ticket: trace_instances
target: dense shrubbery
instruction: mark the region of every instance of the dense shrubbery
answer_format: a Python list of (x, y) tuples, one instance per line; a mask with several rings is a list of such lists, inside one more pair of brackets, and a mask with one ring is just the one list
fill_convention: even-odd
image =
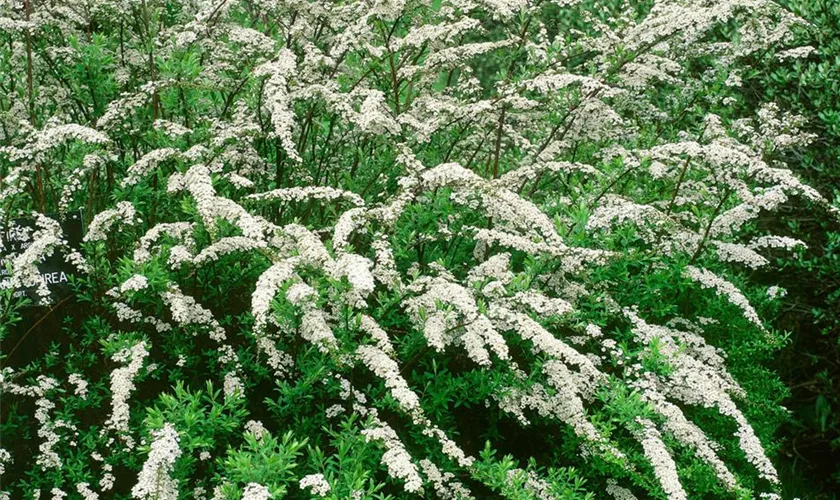
[[(809, 204), (812, 216), (837, 221), (838, 209), (785, 166), (819, 136), (808, 129), (809, 110), (775, 98), (762, 70), (813, 55), (794, 38), (806, 25), (774, 2), (759, 0), (620, 2), (615, 0), (376, 2), (171, 1), (26, 3), (3, 4), (0, 117), (0, 210), (5, 236), (25, 234), (30, 245), (7, 257), (8, 280), (2, 292), (2, 489), (9, 498), (405, 498), (769, 498), (778, 498), (785, 488), (773, 463), (785, 442), (778, 430), (790, 417), (780, 403), (789, 393), (772, 367), (789, 334), (773, 321), (785, 308), (786, 262), (807, 262), (801, 231), (774, 213), (793, 202)], [(41, 277), (40, 261), (56, 254), (75, 268), (71, 295), (59, 299)], [(80, 211), (86, 221), (83, 242), (72, 242), (61, 223)]]
[[(792, 333), (791, 342), (779, 355), (778, 370), (792, 393), (785, 404), (792, 412), (792, 418), (779, 433), (785, 437), (784, 452), (792, 466), (786, 473), (788, 487), (808, 498), (816, 498), (821, 494), (835, 499), (840, 488), (840, 412), (840, 391), (840, 279), (840, 224), (811, 210), (807, 203), (792, 203), (785, 207), (785, 221), (767, 220), (764, 226), (778, 229), (785, 223), (807, 243), (808, 249), (800, 259), (779, 261), (780, 273), (771, 277), (789, 282), (787, 302), (776, 320), (776, 324)], [(785, 158), (787, 164), (811, 184), (836, 200), (840, 191), (840, 178), (837, 161), (840, 156), (840, 80), (836, 75), (840, 74), (840, 3), (829, 0), (787, 0), (782, 3), (810, 23), (796, 32), (801, 44), (814, 46), (814, 51), (806, 58), (786, 62), (767, 55), (744, 80), (754, 101), (774, 100), (782, 107), (809, 117), (806, 128), (817, 137), (809, 146), (794, 151)], [(815, 477), (829, 480), (813, 481)]]

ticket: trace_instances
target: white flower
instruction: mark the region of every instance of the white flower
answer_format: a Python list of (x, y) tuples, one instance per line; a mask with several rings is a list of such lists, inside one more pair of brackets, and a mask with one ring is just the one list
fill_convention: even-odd
[(242, 500), (269, 500), (271, 497), (269, 490), (264, 486), (257, 483), (249, 483), (245, 488), (243, 492)]
[(125, 293), (131, 291), (138, 291), (147, 288), (148, 284), (148, 281), (146, 277), (141, 275), (135, 274), (125, 281), (120, 285), (120, 292)]
[(611, 495), (612, 495), (615, 500), (637, 500), (637, 496), (633, 495), (631, 491), (625, 488), (618, 486), (614, 479), (609, 479), (607, 482), (606, 492)]
[[(127, 176), (121, 182), (121, 186), (124, 187), (135, 185), (152, 172), (162, 163), (170, 159), (175, 158), (181, 153), (177, 150), (172, 148), (163, 148), (150, 151), (143, 156), (136, 162), (128, 168)], [(163, 121), (159, 119), (156, 124)]]
[(636, 419), (642, 426), (640, 441), (642, 445), (646, 456), (653, 466), (654, 472), (663, 489), (670, 500), (685, 500), (687, 497), (678, 476), (676, 466), (659, 433), (651, 421), (644, 419)]
[(701, 284), (702, 288), (713, 288), (718, 295), (724, 295), (734, 305), (742, 309), (744, 316), (751, 322), (763, 331), (765, 329), (757, 313), (746, 298), (733, 284), (705, 269), (689, 265), (686, 269), (686, 276), (695, 281)]
[(422, 491), (422, 480), (417, 469), (396, 433), (389, 425), (376, 419), (376, 426), (362, 430), (362, 435), (364, 435), (367, 441), (381, 441), (386, 449), (381, 462), (386, 465), (389, 473), (392, 477), (405, 480), (405, 490), (410, 493), (417, 493)]
[(0, 448), (0, 476), (2, 476), (6, 469), (6, 465), (13, 462), (11, 455), (6, 449)]
[(244, 397), (244, 387), (240, 379), (235, 372), (229, 372), (225, 374), (223, 386), (225, 398)]
[(178, 480), (171, 477), (176, 460), (181, 456), (178, 433), (172, 424), (166, 422), (162, 428), (152, 432), (152, 440), (151, 448), (141, 471), (138, 476), (138, 480), (131, 491), (133, 498), (153, 500), (178, 500)]
[(248, 432), (252, 434), (259, 439), (268, 432), (261, 422), (253, 420), (249, 420), (245, 425), (246, 432)]
[(788, 49), (780, 52), (775, 55), (780, 60), (784, 61), (790, 59), (805, 59), (812, 53), (816, 50), (813, 46), (803, 46), (790, 49)]
[(110, 417), (105, 422), (106, 427), (122, 433), (127, 433), (130, 414), (130, 409), (128, 402), (131, 392), (135, 389), (134, 380), (142, 367), (144, 360), (149, 353), (145, 343), (141, 341), (129, 349), (124, 349), (111, 357), (116, 362), (128, 362), (125, 366), (116, 369), (111, 372), (110, 390), (112, 395), (112, 409)]
[(294, 276), (294, 261), (289, 260), (285, 260), (274, 264), (271, 267), (261, 274), (257, 281), (255, 290), (252, 295), (252, 313), (255, 319), (255, 331), (259, 331), (265, 328), (268, 322), (268, 314), (270, 310), (270, 306), (274, 296), (284, 282), (288, 280)]
[(346, 277), (351, 286), (352, 290), (349, 300), (358, 307), (364, 307), (364, 299), (374, 290), (375, 286), (374, 278), (371, 270), (373, 263), (368, 259), (359, 255), (350, 253), (345, 253), (333, 264), (329, 266), (329, 272), (334, 279), (339, 279)]
[(198, 265), (218, 260), (220, 256), (235, 252), (242, 252), (257, 249), (267, 248), (266, 242), (261, 240), (255, 240), (245, 237), (235, 236), (222, 238), (211, 245), (205, 248), (192, 259), (193, 264)]
[(99, 500), (99, 495), (89, 488), (89, 483), (78, 483), (76, 486), (77, 491), (82, 496), (84, 500)]
[(294, 115), (288, 90), (288, 80), (296, 69), (295, 55), (289, 49), (285, 48), (278, 53), (276, 60), (262, 64), (254, 69), (254, 77), (268, 76), (265, 86), (265, 103), (270, 112), (274, 129), (274, 136), (280, 140), (286, 154), (295, 161), (302, 161), (296, 149), (292, 135), (292, 128), (294, 124)]
[(383, 351), (373, 346), (362, 345), (357, 348), (356, 353), (359, 358), (365, 365), (369, 369), (382, 379), (386, 387), (390, 390), (391, 394), (397, 401), (404, 410), (409, 412), (419, 407), (419, 399), (416, 393), (411, 390), (405, 380), (400, 374), (399, 365)]
[(269, 200), (291, 201), (320, 200), (325, 200), (329, 201), (343, 199), (354, 205), (361, 206), (365, 205), (364, 199), (352, 192), (329, 187), (315, 186), (307, 186), (305, 187), (297, 187), (276, 189), (271, 191), (258, 193), (246, 196), (245, 199), (260, 201)]
[(115, 209), (106, 210), (97, 214), (90, 223), (87, 232), (84, 237), (84, 241), (103, 241), (107, 239), (107, 232), (119, 221), (127, 225), (132, 225), (138, 221), (135, 208), (130, 202), (122, 201), (117, 204)]
[(311, 493), (324, 498), (331, 490), (330, 484), (326, 480), (322, 474), (311, 474), (303, 477), (299, 482), (299, 486), (302, 490), (304, 489), (311, 488)]
[(69, 375), (68, 380), (71, 383), (76, 386), (75, 389), (75, 394), (83, 399), (87, 399), (88, 389), (88, 382), (82, 378), (80, 374), (75, 373)]

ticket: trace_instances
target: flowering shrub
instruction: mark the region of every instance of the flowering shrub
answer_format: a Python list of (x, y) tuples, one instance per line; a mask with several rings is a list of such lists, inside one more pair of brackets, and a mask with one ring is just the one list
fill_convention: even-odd
[[(3, 488), (7, 497), (157, 498), (596, 498), (779, 498), (782, 489), (773, 459), (785, 388), (764, 364), (787, 337), (761, 318), (779, 307), (784, 282), (765, 288), (750, 284), (747, 273), (804, 247), (794, 234), (762, 234), (757, 221), (793, 197), (808, 200), (826, 217), (838, 218), (838, 209), (784, 167), (782, 153), (813, 141), (801, 118), (770, 103), (740, 114), (742, 74), (757, 55), (777, 51), (791, 58), (806, 50), (789, 45), (799, 19), (769, 0), (579, 0), (283, 2), (241, 0), (108, 2), (5, 2), (1, 123), (0, 218), (12, 229), (35, 217), (30, 246), (10, 257), (2, 304), (3, 350)], [(64, 314), (61, 336), (31, 363), (16, 363), (14, 345), (31, 332), (26, 305), (50, 305), (45, 314)], [(58, 252), (77, 270), (72, 297), (58, 302), (39, 275), (39, 261)], [(61, 220), (77, 209), (87, 215), (87, 229), (78, 250), (63, 234)]]

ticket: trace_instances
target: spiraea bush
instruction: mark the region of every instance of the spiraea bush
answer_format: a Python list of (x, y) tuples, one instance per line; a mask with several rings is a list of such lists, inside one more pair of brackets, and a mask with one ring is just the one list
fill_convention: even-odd
[[(764, 233), (758, 221), (792, 198), (808, 200), (823, 217), (838, 218), (838, 209), (785, 168), (785, 152), (813, 141), (801, 117), (768, 102), (746, 107), (741, 78), (766, 53), (798, 58), (809, 51), (792, 44), (800, 19), (769, 0), (535, 0), (335, 1), (212, 0), (70, 1), (13, 0), (2, 3), (0, 130), (0, 216), (6, 228), (31, 227), (31, 244), (9, 258), (2, 307), (2, 488), (7, 498), (321, 498), (568, 499), (601, 498), (779, 498), (784, 489), (774, 464), (786, 388), (766, 365), (788, 336), (767, 321), (783, 304), (786, 284), (754, 285), (749, 276), (803, 251), (796, 234)], [(32, 310), (63, 318), (51, 343), (18, 364), (12, 348), (33, 332)], [(54, 253), (76, 268), (72, 295), (57, 301), (37, 266)], [(62, 218), (81, 210), (87, 219), (83, 241), (73, 246), (62, 229)]]

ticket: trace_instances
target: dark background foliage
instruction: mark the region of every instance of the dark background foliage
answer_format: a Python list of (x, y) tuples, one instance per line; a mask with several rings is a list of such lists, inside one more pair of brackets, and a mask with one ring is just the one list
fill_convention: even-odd
[[(791, 333), (790, 342), (777, 358), (777, 369), (792, 392), (785, 405), (793, 413), (790, 422), (779, 431), (785, 438), (782, 454), (787, 462), (781, 470), (790, 495), (806, 498), (835, 499), (840, 497), (840, 356), (840, 225), (824, 218), (802, 202), (789, 204), (784, 219), (809, 247), (803, 259), (780, 263), (783, 275), (774, 277), (788, 285), (787, 305), (780, 311), (776, 325)], [(826, 196), (836, 200), (840, 190), (840, 17), (840, 3), (836, 0), (782, 0), (783, 4), (813, 25), (801, 34), (799, 42), (812, 45), (817, 50), (806, 59), (786, 62), (771, 58), (744, 81), (755, 103), (774, 101), (783, 109), (801, 113), (808, 117), (810, 131), (818, 136), (816, 142), (786, 159), (791, 168), (807, 182)]]

